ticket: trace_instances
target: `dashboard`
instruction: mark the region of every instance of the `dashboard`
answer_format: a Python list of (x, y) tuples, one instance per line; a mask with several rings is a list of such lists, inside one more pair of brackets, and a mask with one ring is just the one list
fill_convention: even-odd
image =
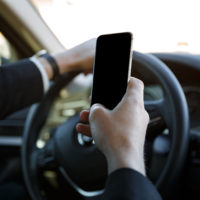
[(156, 56), (162, 60), (173, 72), (179, 81), (184, 91), (188, 106), (189, 110), (190, 124), (190, 128), (192, 131), (196, 131), (200, 133), (200, 103), (199, 105), (200, 99), (200, 56), (198, 55), (182, 54), (175, 53), (177, 54), (155, 54), (155, 57)]
[[(189, 110), (190, 122), (190, 129), (196, 131), (200, 132), (200, 104), (199, 106), (200, 98), (200, 87), (196, 85), (183, 85), (183, 90), (185, 95)], [(162, 88), (158, 85), (149, 85), (145, 87), (144, 92), (144, 99), (147, 100), (154, 100), (161, 99), (163, 96)]]
[(190, 119), (190, 128), (193, 130), (200, 132), (200, 104), (199, 106), (200, 98), (200, 87), (199, 87), (192, 85), (187, 85), (189, 86), (184, 86), (183, 89), (185, 94), (189, 109)]

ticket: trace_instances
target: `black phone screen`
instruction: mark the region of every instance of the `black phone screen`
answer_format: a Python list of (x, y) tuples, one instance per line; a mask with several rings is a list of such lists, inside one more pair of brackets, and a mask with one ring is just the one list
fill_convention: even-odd
[(129, 72), (131, 52), (131, 48), (132, 34), (130, 33), (118, 33), (116, 34), (102, 35), (97, 39), (95, 60), (94, 64), (93, 79), (93, 83), (91, 105), (95, 103), (100, 103), (104, 105), (107, 109), (113, 109), (120, 101), (124, 95), (126, 91), (128, 78), (129, 78)]

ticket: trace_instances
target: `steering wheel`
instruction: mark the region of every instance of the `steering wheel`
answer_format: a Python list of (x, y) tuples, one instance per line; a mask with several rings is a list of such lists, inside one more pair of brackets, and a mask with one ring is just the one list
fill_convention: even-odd
[[(26, 185), (32, 199), (40, 200), (43, 199), (52, 199), (59, 198), (57, 192), (56, 197), (52, 188), (43, 176), (44, 172), (53, 171), (57, 178), (60, 185), (54, 184), (57, 191), (61, 193), (65, 191), (69, 199), (97, 199), (103, 192), (103, 188), (107, 175), (107, 164), (104, 156), (96, 147), (92, 139), (83, 136), (75, 131), (75, 126), (80, 120), (78, 114), (52, 130), (51, 136), (44, 146), (40, 148), (36, 145), (41, 128), (45, 125), (50, 110), (61, 89), (68, 85), (79, 72), (71, 72), (64, 75), (58, 80), (54, 84), (39, 104), (32, 107), (29, 113), (25, 126), (22, 147), (22, 167)], [(189, 118), (187, 105), (183, 91), (179, 83), (174, 75), (165, 64), (153, 55), (133, 52), (132, 75), (141, 78), (144, 82), (147, 79), (158, 83), (162, 89), (163, 95), (161, 99), (145, 101), (145, 107), (150, 116), (150, 121), (147, 133), (147, 143), (151, 145), (146, 150), (147, 157), (149, 154), (149, 166), (148, 175), (153, 181), (163, 197), (166, 197), (173, 185), (173, 183), (177, 180), (185, 160), (188, 148), (189, 136)], [(161, 127), (167, 128), (162, 135)]]

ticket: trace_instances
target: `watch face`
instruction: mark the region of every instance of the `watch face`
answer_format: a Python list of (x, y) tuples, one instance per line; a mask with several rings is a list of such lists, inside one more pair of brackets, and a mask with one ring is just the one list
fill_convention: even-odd
[(46, 51), (48, 50), (43, 49), (41, 50), (35, 54), (37, 55), (35, 56), (42, 57), (49, 52)]

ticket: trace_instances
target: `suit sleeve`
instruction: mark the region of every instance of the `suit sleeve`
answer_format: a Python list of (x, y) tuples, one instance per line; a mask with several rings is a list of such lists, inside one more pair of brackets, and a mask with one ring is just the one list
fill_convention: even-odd
[(23, 60), (10, 64), (5, 65), (1, 67), (0, 68), (0, 119), (3, 119), (6, 115), (11, 114), (11, 113), (26, 107), (36, 102), (40, 101), (43, 95), (43, 84), (42, 77), (40, 72), (33, 62), (32, 62), (28, 59), (23, 59)]
[(107, 180), (105, 190), (103, 196), (103, 200), (160, 200), (162, 199), (160, 195), (154, 185), (144, 176), (136, 171), (132, 170), (133, 169), (123, 168), (125, 169), (121, 169), (114, 171), (116, 172), (111, 173)]

